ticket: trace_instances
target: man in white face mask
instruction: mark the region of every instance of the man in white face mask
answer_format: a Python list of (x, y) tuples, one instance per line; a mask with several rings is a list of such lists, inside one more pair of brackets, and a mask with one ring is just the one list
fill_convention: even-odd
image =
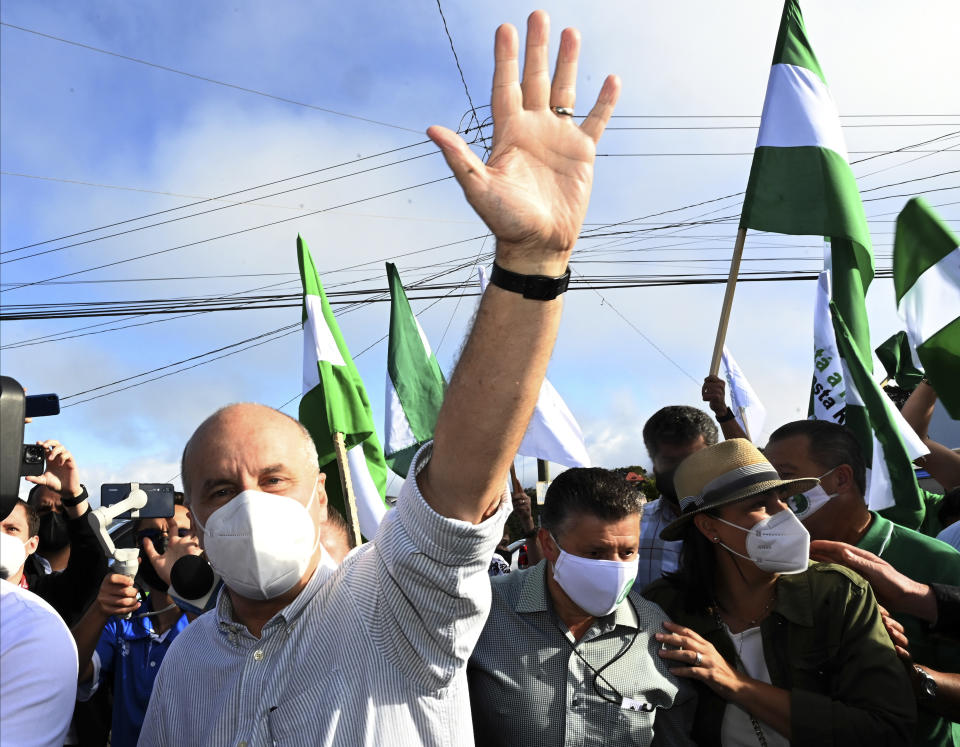
[(577, 744), (586, 747), (613, 747), (650, 744), (655, 732), (664, 744), (690, 744), (689, 729), (696, 701), (691, 687), (680, 683), (656, 654), (659, 645), (654, 638), (666, 616), (635, 587), (643, 495), (619, 474), (600, 468), (574, 468), (560, 474), (547, 491), (538, 538), (546, 559), (529, 569), (493, 578), (494, 604), (468, 668), (475, 740), (480, 745)]
[(589, 197), (596, 146), (619, 95), (618, 78), (606, 79), (594, 109), (583, 120), (573, 118), (579, 35), (571, 28), (561, 33), (559, 61), (552, 86), (548, 74), (549, 19), (538, 10), (529, 16), (522, 86), (519, 67), (520, 45), (516, 29), (506, 23), (497, 30), (493, 97), (494, 145), (484, 164), (453, 131), (436, 126), (428, 130), (474, 208), (496, 238), (495, 266), (437, 417), (435, 440), (415, 457), (395, 508), (387, 512), (374, 538), (335, 566), (320, 542), (318, 530), (326, 515), (326, 493), (308, 437), (295, 421), (271, 409), (249, 404), (226, 407), (202, 424), (185, 449), (182, 471), (186, 495), (206, 554), (225, 584), (215, 608), (190, 624), (170, 647), (154, 687), (139, 744), (268, 744), (356, 747), (364, 745), (471, 745), (465, 665), (489, 611), (491, 594), (487, 569), (509, 510), (504, 481), (535, 405), (558, 328), (570, 254), (580, 232)]

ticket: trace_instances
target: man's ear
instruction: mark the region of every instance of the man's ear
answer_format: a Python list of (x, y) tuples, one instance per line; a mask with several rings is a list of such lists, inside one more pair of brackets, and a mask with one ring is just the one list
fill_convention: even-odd
[(31, 555), (35, 553), (38, 547), (39, 542), (39, 538), (36, 534), (28, 540), (25, 544), (25, 550), (27, 556)]
[(853, 476), (853, 471), (851, 466), (845, 463), (837, 466), (831, 474), (835, 477), (837, 492), (846, 493), (853, 491), (856, 492), (857, 490)]
[(560, 550), (547, 529), (540, 527), (537, 533), (537, 539), (543, 555), (551, 564), (556, 563)]

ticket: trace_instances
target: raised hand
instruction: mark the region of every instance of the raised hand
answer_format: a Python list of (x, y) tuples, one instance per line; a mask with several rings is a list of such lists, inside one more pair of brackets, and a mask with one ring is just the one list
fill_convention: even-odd
[(47, 465), (47, 469), (41, 476), (30, 476), (24, 477), (27, 481), (44, 486), (50, 490), (72, 497), (80, 494), (82, 490), (76, 463), (71, 453), (59, 442), (55, 440), (37, 441), (37, 444), (44, 447)]
[(96, 603), (103, 614), (107, 616), (117, 615), (122, 616), (139, 608), (140, 604), (137, 598), (137, 591), (133, 584), (133, 579), (127, 576), (113, 573), (106, 576), (101, 584)]
[(575, 104), (577, 63), (581, 39), (576, 29), (563, 30), (554, 79), (550, 85), (548, 52), (549, 18), (544, 11), (535, 11), (528, 19), (525, 60), (522, 83), (519, 78), (519, 47), (517, 30), (507, 23), (497, 29), (495, 44), (495, 68), (491, 101), (494, 123), (493, 148), (485, 165), (458, 135), (446, 128), (433, 126), (426, 132), (441, 150), (470, 203), (497, 238), (497, 260), (505, 269), (524, 274), (559, 276), (565, 271), (569, 254), (578, 237), (591, 193), (596, 145), (609, 120), (620, 92), (620, 82), (616, 76), (608, 76), (591, 112), (578, 127), (572, 116), (555, 113), (554, 107), (572, 110)]
[(145, 536), (141, 543), (141, 549), (148, 562), (152, 565), (157, 574), (165, 583), (170, 584), (172, 568), (176, 561), (187, 555), (202, 555), (196, 536), (179, 537), (175, 534), (171, 534), (164, 554), (157, 553), (151, 540)]

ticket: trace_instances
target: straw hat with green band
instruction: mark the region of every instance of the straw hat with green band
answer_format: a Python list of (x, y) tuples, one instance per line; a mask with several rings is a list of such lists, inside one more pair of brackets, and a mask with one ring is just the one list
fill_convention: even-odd
[(775, 488), (783, 489), (787, 495), (806, 491), (818, 484), (818, 478), (806, 478), (783, 480), (757, 447), (745, 439), (731, 439), (693, 453), (680, 464), (674, 476), (674, 485), (680, 504), (681, 515), (659, 534), (662, 539), (670, 541), (680, 539), (691, 518), (696, 514), (751, 497)]

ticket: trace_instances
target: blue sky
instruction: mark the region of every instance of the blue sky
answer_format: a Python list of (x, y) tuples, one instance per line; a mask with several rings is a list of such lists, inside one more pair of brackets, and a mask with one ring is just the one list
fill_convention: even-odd
[[(4, 3), (1, 21), (309, 104), (400, 126), (388, 127), (279, 102), (0, 26), (0, 242), (4, 251), (213, 196), (417, 143), (430, 123), (456, 127), (469, 108), (435, 2), (326, 4), (291, 2)], [(296, 232), (307, 238), (328, 289), (350, 281), (362, 287), (385, 287), (382, 261), (394, 257), (406, 283), (489, 250), (480, 240), (400, 258), (405, 253), (485, 233), (450, 180), (262, 229), (75, 276), (74, 281), (247, 273), (245, 278), (33, 286), (0, 294), (3, 305), (136, 299), (239, 292), (276, 282), (285, 292), (296, 292)], [(571, 292), (549, 376), (579, 419), (595, 461), (607, 467), (646, 461), (639, 435), (644, 420), (662, 404), (695, 403), (710, 358), (722, 285)], [(578, 110), (587, 109), (605, 74), (616, 71), (625, 82), (619, 115), (752, 115), (760, 112), (781, 4), (755, 0), (734, 4), (557, 3), (550, 6), (554, 40), (566, 24), (583, 33)], [(890, 150), (960, 130), (957, 107), (952, 33), (960, 24), (960, 7), (948, 0), (915, 4), (813, 0), (803, 3), (808, 30), (841, 114), (916, 114), (922, 117), (844, 119), (850, 151)], [(180, 448), (197, 424), (217, 406), (251, 399), (276, 406), (292, 400), (300, 389), (300, 339), (296, 333), (190, 371), (73, 407), (28, 427), (27, 438), (58, 437), (76, 453), (92, 485), (119, 480), (162, 481), (176, 475)], [(358, 200), (448, 175), (431, 145), (422, 145), (243, 196), (262, 200), (1, 266), (3, 284), (29, 282)], [(43, 344), (2, 349), (2, 368), (34, 391), (70, 395), (297, 322), (298, 308), (194, 316)], [(728, 344), (770, 411), (768, 429), (803, 413), (810, 372), (813, 282), (744, 284), (738, 289)], [(588, 223), (612, 223), (742, 191), (751, 159), (740, 156), (619, 156), (600, 157)], [(578, 264), (584, 275), (725, 272), (736, 225), (728, 224), (661, 232)], [(750, 152), (757, 119), (616, 119), (616, 126), (745, 125), (745, 130), (610, 130), (599, 147), (600, 154)], [(521, 26), (532, 6), (494, 2), (443, 4), (471, 96), (478, 107), (488, 102), (493, 30), (503, 20)], [(475, 299), (413, 303), (444, 370), (450, 371), (474, 308)], [(864, 189), (960, 168), (960, 146), (953, 151), (885, 156), (854, 167)], [(815, 237), (748, 237), (745, 269), (815, 269), (823, 252)], [(374, 304), (341, 316), (342, 330), (356, 354), (387, 332), (388, 305)], [(110, 326), (165, 318), (130, 320), (82, 319), (2, 323), (1, 345), (108, 321)], [(894, 218), (906, 197), (866, 202), (879, 267), (889, 267)], [(867, 295), (874, 343), (898, 329), (890, 280), (880, 279)], [(386, 346), (381, 342), (356, 359), (381, 423)], [(872, 192), (865, 198), (949, 187), (959, 183), (955, 174)], [(649, 220), (684, 220), (720, 208), (713, 216), (739, 213), (735, 198)], [(960, 226), (956, 190), (928, 194), (948, 221)], [(268, 198), (264, 194), (333, 177), (337, 181)], [(415, 155), (424, 157), (348, 178), (345, 174)], [(468, 266), (450, 275), (458, 281), (472, 275)], [(673, 359), (663, 358), (635, 328)], [(12, 174), (87, 182), (82, 185)]]

